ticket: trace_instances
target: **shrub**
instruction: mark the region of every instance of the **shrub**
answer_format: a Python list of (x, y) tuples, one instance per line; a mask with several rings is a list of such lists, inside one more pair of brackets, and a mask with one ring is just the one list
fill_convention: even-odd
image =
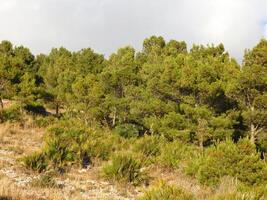
[(122, 137), (127, 138), (138, 137), (139, 133), (139, 131), (137, 127), (135, 125), (131, 124), (122, 124), (115, 127), (115, 133), (116, 133)]
[(159, 155), (160, 153), (161, 138), (157, 136), (147, 136), (147, 135), (137, 140), (133, 148), (135, 152), (139, 152), (145, 155), (146, 156), (152, 156), (154, 157)]
[(51, 167), (60, 169), (63, 167), (73, 163), (79, 164), (83, 167), (87, 166), (90, 162), (90, 158), (85, 148), (86, 141), (88, 140), (88, 133), (82, 128), (71, 128), (67, 126), (63, 127), (65, 126), (58, 124), (51, 128), (50, 128), (45, 140), (45, 145), (42, 151), (40, 158), (34, 154), (34, 155), (25, 158), (26, 166), (30, 166), (30, 168), (38, 170), (35, 165), (38, 165), (31, 161), (37, 158), (42, 159), (45, 163)]
[(89, 155), (93, 158), (98, 158), (102, 160), (108, 160), (110, 156), (110, 155), (113, 151), (113, 145), (111, 141), (106, 140), (98, 138), (99, 139), (93, 140), (88, 141), (87, 148), (86, 148)]
[(98, 131), (94, 131), (82, 126), (73, 127), (73, 123), (70, 123), (70, 121), (61, 121), (61, 120), (48, 129), (48, 132), (45, 139), (45, 145), (43, 149), (42, 148), (43, 155), (49, 166), (56, 169), (57, 168), (62, 169), (62, 168), (72, 164), (77, 164), (84, 168), (91, 164), (92, 158), (98, 158), (102, 160), (108, 160), (111, 154), (116, 150), (123, 149), (123, 146), (127, 140), (117, 135), (109, 133), (103, 134), (101, 131), (101, 135)]
[(264, 153), (265, 151), (265, 155), (267, 158), (267, 136), (266, 132), (262, 131), (264, 132), (260, 132), (258, 136), (257, 145), (260, 150), (260, 151)]
[(228, 176), (235, 177), (242, 182), (248, 185), (254, 185), (265, 184), (267, 181), (267, 166), (265, 162), (261, 160), (254, 147), (248, 140), (242, 140), (236, 144), (231, 141), (221, 142), (216, 146), (208, 148), (201, 159), (196, 159), (195, 171), (191, 170), (191, 174), (192, 174), (202, 183), (206, 185), (217, 185), (221, 177)]
[(45, 156), (43, 153), (39, 153), (37, 152), (33, 154), (28, 156), (24, 157), (22, 161), (25, 166), (30, 169), (35, 170), (39, 172), (45, 171), (44, 170), (47, 168), (48, 164)]
[(192, 159), (188, 160), (184, 169), (184, 172), (188, 175), (195, 177), (200, 167), (203, 163), (204, 161), (203, 156), (199, 156), (201, 157), (196, 157)]
[(36, 118), (34, 122), (36, 126), (42, 128), (40, 127), (44, 128), (49, 126), (55, 123), (57, 119), (58, 118), (56, 118), (52, 116), (48, 116), (46, 117), (42, 117)]
[(124, 153), (120, 153), (120, 154), (114, 156), (112, 159), (111, 163), (107, 165), (103, 168), (104, 175), (107, 179), (115, 181), (122, 182), (130, 183), (134, 185), (138, 185), (147, 180), (147, 177), (145, 173), (142, 168), (142, 164), (131, 155), (129, 154)]
[(44, 151), (47, 158), (55, 168), (58, 167), (62, 167), (69, 161), (74, 161), (74, 154), (70, 149), (67, 142), (63, 139), (59, 137), (51, 137), (46, 141), (46, 145)]
[(87, 142), (86, 146), (86, 150), (90, 156), (90, 157), (94, 158), (98, 158), (102, 160), (107, 160), (111, 157), (110, 156), (112, 153), (120, 148), (120, 145), (118, 144), (123, 144), (125, 139), (122, 138), (116, 135), (111, 134), (107, 133), (103, 134), (99, 134), (95, 133), (97, 134), (91, 134), (89, 139)]
[(12, 122), (16, 122), (21, 120), (22, 116), (20, 109), (20, 106), (15, 104), (8, 108), (0, 111), (0, 122), (3, 122), (1, 123), (8, 121)]
[(162, 165), (166, 167), (174, 168), (178, 168), (180, 163), (183, 161), (189, 160), (189, 159), (198, 155), (198, 151), (192, 147), (188, 145), (182, 144), (182, 143), (178, 141), (176, 141), (169, 143), (165, 143), (161, 148), (161, 154), (158, 158), (158, 162)]
[(139, 199), (142, 200), (192, 200), (194, 199), (193, 195), (187, 193), (181, 189), (176, 186), (172, 185), (169, 185), (164, 182), (160, 182), (159, 184), (155, 186), (151, 189), (146, 192), (145, 192), (144, 196)]

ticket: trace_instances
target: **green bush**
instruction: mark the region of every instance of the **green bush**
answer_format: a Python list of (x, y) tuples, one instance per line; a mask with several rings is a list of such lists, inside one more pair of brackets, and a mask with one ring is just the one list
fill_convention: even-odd
[(90, 156), (90, 157), (95, 158), (97, 158), (103, 160), (108, 160), (113, 152), (120, 149), (120, 144), (123, 145), (125, 139), (120, 137), (119, 136), (108, 133), (102, 133), (100, 134), (96, 133), (98, 134), (91, 134), (89, 139), (87, 142), (86, 150)]
[(123, 153), (119, 153), (113, 157), (111, 163), (107, 165), (103, 168), (104, 176), (108, 179), (114, 181), (130, 183), (134, 185), (138, 185), (146, 181), (147, 179), (146, 173), (143, 171), (141, 162), (137, 160), (130, 154)]
[(163, 166), (171, 168), (178, 168), (181, 163), (199, 155), (199, 152), (191, 146), (183, 144), (182, 143), (178, 141), (174, 141), (174, 142), (165, 143), (161, 148), (161, 154), (158, 158), (158, 162)]
[(99, 139), (93, 140), (88, 141), (87, 148), (86, 148), (89, 155), (93, 158), (98, 158), (102, 160), (108, 160), (110, 156), (113, 151), (113, 147), (114, 149), (112, 142), (107, 140), (104, 140), (104, 137), (103, 139)]
[(39, 172), (41, 172), (45, 170), (48, 166), (48, 163), (46, 157), (43, 153), (39, 153), (37, 152), (33, 154), (25, 157), (22, 160), (22, 161), (24, 165), (25, 166), (30, 169), (35, 170)]
[(53, 168), (63, 168), (70, 165), (75, 164), (85, 168), (91, 163), (93, 158), (97, 158), (103, 160), (108, 160), (111, 154), (115, 151), (124, 149), (125, 144), (127, 140), (117, 135), (113, 134), (109, 132), (105, 133), (90, 129), (83, 126), (77, 124), (75, 128), (70, 121), (59, 120), (58, 122), (48, 129), (48, 132), (45, 138), (45, 144), (43, 150), (42, 148), (43, 155), (49, 166)]
[(222, 142), (213, 147), (208, 148), (205, 152), (203, 157), (199, 159), (193, 160), (188, 166), (194, 162), (196, 162), (196, 164), (193, 163), (194, 168), (190, 167), (189, 174), (194, 175), (202, 184), (209, 185), (217, 185), (221, 177), (228, 176), (235, 177), (243, 183), (249, 185), (258, 185), (267, 183), (267, 164), (261, 160), (253, 145), (251, 144), (249, 140), (242, 140), (235, 144), (231, 141)]
[(154, 157), (159, 155), (160, 153), (161, 138), (157, 136), (147, 136), (147, 135), (137, 140), (133, 148), (134, 151), (137, 152), (144, 154), (146, 156), (152, 156)]
[(66, 141), (64, 141), (64, 139), (60, 137), (51, 137), (46, 141), (46, 145), (44, 151), (47, 158), (49, 160), (53, 167), (62, 167), (67, 164), (68, 161), (74, 161), (74, 151), (73, 153), (70, 149), (70, 147)]
[(22, 118), (21, 109), (19, 105), (16, 104), (6, 109), (1, 110), (0, 113), (0, 122), (2, 122), (2, 123), (7, 121), (14, 122), (20, 121)]
[(129, 145), (133, 139), (126, 139), (116, 134), (114, 134), (108, 130), (96, 130), (90, 131), (90, 129), (87, 133), (87, 139), (82, 142), (83, 150), (83, 151), (87, 152), (90, 157), (92, 158), (96, 158), (102, 160), (108, 160), (113, 152), (123, 150), (126, 148), (129, 148)]
[[(86, 167), (90, 162), (90, 158), (86, 150), (86, 143), (88, 139), (88, 133), (85, 129), (81, 128), (73, 128), (68, 126), (64, 126), (64, 123), (62, 124), (59, 123), (49, 129), (45, 139), (45, 145), (42, 150), (41, 157), (45, 162), (46, 160), (46, 164), (53, 168), (61, 168), (73, 163), (81, 165), (82, 167)], [(35, 154), (27, 158), (26, 156), (27, 165), (31, 165), (29, 158), (33, 157), (34, 159), (36, 156)], [(31, 168), (36, 169), (34, 162)]]
[(42, 117), (36, 118), (34, 122), (36, 126), (41, 128), (45, 128), (55, 123), (56, 121), (58, 119), (52, 116), (48, 116), (46, 117)]
[(201, 165), (203, 164), (204, 160), (202, 154), (201, 156), (193, 158), (194, 159), (190, 159), (188, 160), (184, 169), (184, 172), (188, 175), (195, 177)]
[(91, 161), (90, 156), (87, 151), (87, 143), (89, 139), (90, 133), (85, 127), (74, 127), (67, 123), (67, 124), (63, 122), (62, 124), (60, 123), (49, 129), (49, 133), (46, 139), (46, 143), (44, 151), (45, 151), (48, 158), (52, 163), (54, 167), (62, 167), (70, 163), (75, 163), (80, 165), (85, 168)]
[(127, 138), (138, 137), (139, 133), (139, 131), (137, 127), (135, 125), (131, 124), (122, 124), (115, 127), (115, 133), (116, 133), (122, 137)]
[(146, 192), (145, 192), (144, 196), (139, 199), (142, 200), (191, 200), (195, 199), (193, 196), (193, 195), (187, 193), (181, 189), (176, 186), (172, 185), (169, 185), (164, 182), (160, 182), (159, 184), (155, 186), (151, 189)]

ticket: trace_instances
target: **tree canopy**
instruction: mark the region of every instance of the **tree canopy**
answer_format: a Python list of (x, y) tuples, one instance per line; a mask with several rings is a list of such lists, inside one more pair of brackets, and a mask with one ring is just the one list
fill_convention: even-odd
[(252, 49), (245, 52), (243, 64), (239, 65), (237, 61), (231, 57), (222, 44), (216, 45), (194, 45), (190, 50), (184, 41), (171, 40), (166, 42), (163, 37), (153, 36), (144, 40), (142, 50), (138, 52), (134, 48), (129, 46), (121, 48), (107, 59), (89, 48), (74, 52), (62, 47), (52, 49), (48, 55), (43, 54), (34, 56), (29, 49), (22, 46), (14, 47), (10, 41), (1, 41), (0, 46), (0, 99), (6, 98), (17, 99), (25, 105), (37, 103), (45, 105), (50, 104), (56, 111), (57, 117), (61, 116), (61, 110), (83, 120), (85, 124), (98, 124), (113, 129), (131, 128), (140, 136), (145, 134), (162, 136), (171, 141), (179, 140), (204, 147), (230, 138), (236, 141), (243, 137), (249, 137), (252, 143), (256, 144), (266, 152), (267, 96), (267, 41), (263, 39)]

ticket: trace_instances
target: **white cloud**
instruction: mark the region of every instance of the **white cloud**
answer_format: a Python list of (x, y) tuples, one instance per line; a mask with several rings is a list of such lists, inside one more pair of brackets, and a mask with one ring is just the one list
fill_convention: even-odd
[(0, 1), (0, 10), (3, 11), (8, 11), (13, 9), (11, 8), (14, 8), (16, 6), (17, 2), (16, 0), (10, 0), (8, 1)]
[(12, 41), (18, 44), (22, 44), (30, 47), (34, 53), (47, 52), (53, 47), (63, 45), (70, 49), (74, 50), (84, 47), (91, 47), (106, 54), (109, 54), (121, 46), (130, 44), (140, 49), (144, 38), (153, 35), (161, 35), (168, 39), (185, 40), (190, 46), (193, 43), (224, 43), (226, 48), (234, 56), (240, 60), (241, 59), (245, 48), (250, 48), (256, 44), (260, 38), (267, 35), (267, 29), (265, 23), (267, 20), (267, 0), (150, 0), (50, 0), (0, 0), (0, 40), (7, 39)]
[(267, 22), (264, 26), (264, 36), (267, 40)]

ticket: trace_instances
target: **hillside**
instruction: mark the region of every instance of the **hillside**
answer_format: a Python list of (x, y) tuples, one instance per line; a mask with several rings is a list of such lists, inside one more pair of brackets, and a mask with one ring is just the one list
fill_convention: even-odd
[[(18, 123), (5, 123), (0, 126), (0, 140), (1, 144), (0, 155), (1, 164), (0, 177), (0, 194), (3, 196), (9, 196), (15, 199), (29, 199), (29, 198), (38, 200), (45, 199), (53, 199), (57, 200), (64, 199), (114, 199), (118, 200), (135, 199), (143, 193), (143, 189), (139, 188), (135, 189), (130, 186), (118, 185), (110, 183), (100, 177), (100, 166), (89, 166), (88, 169), (84, 169), (76, 168), (72, 169), (65, 174), (56, 176), (55, 180), (59, 187), (55, 188), (43, 188), (35, 185), (36, 180), (39, 180), (42, 175), (25, 169), (21, 162), (21, 158), (40, 150), (43, 145), (44, 130), (41, 128), (35, 127), (31, 120), (24, 124), (27, 127), (23, 127)], [(164, 180), (169, 183), (175, 183), (189, 192), (193, 192), (197, 196), (203, 198), (208, 194), (208, 190), (203, 188), (193, 181), (178, 172), (166, 171), (156, 167), (151, 174), (152, 178)]]
[(42, 54), (34, 56), (29, 49), (22, 46), (17, 47), (8, 41), (1, 41), (0, 47), (0, 200), (50, 199), (54, 200), (69, 199), (160, 200), (219, 200), (223, 199), (236, 200), (263, 200), (267, 198), (267, 165), (266, 161), (267, 139), (267, 40), (262, 39), (254, 48), (245, 52), (243, 64), (239, 65), (224, 48), (223, 44), (217, 45), (194, 45), (189, 51), (185, 42), (172, 40), (167, 42), (161, 37), (153, 36), (144, 40), (142, 51), (136, 52), (134, 48), (128, 46), (120, 49), (107, 59), (89, 48), (72, 52), (63, 47), (52, 49), (48, 55)]

